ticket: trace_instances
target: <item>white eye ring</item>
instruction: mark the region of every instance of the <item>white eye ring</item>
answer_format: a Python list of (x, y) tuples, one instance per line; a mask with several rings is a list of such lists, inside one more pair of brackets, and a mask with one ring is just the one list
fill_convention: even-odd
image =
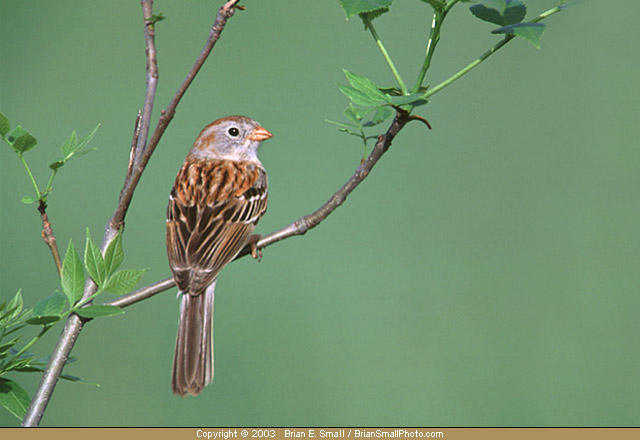
[(237, 137), (238, 136), (240, 132), (238, 128), (234, 126), (233, 126), (228, 129), (228, 134), (233, 137)]

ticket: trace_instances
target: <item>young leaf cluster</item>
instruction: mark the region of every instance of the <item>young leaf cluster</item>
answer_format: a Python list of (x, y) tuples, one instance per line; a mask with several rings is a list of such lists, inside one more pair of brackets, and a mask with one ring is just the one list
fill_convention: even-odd
[(349, 85), (338, 85), (339, 89), (350, 101), (344, 115), (349, 122), (327, 121), (339, 126), (338, 130), (361, 138), (366, 146), (367, 140), (378, 137), (365, 135), (365, 128), (377, 125), (394, 115), (393, 109), (400, 110), (410, 113), (417, 107), (428, 103), (428, 97), (441, 90), (468, 72), (493, 53), (491, 49), (460, 71), (430, 90), (424, 83), (436, 47), (440, 39), (442, 24), (451, 8), (460, 3), (477, 3), (470, 6), (471, 13), (481, 20), (498, 25), (492, 32), (498, 34), (505, 34), (507, 38), (515, 36), (523, 38), (538, 47), (545, 26), (539, 20), (559, 11), (567, 0), (560, 0), (559, 6), (548, 11), (529, 22), (524, 21), (527, 10), (523, 0), (419, 0), (430, 5), (433, 10), (432, 19), (424, 21), (431, 24), (426, 45), (426, 49), (422, 65), (413, 87), (408, 88), (373, 24), (373, 20), (390, 11), (394, 0), (338, 0), (348, 20), (357, 14), (364, 23), (365, 31), (369, 31), (397, 82), (397, 86), (383, 87), (368, 78), (343, 69)]
[(88, 145), (95, 135), (100, 125), (99, 124), (89, 133), (78, 141), (75, 130), (70, 137), (62, 144), (61, 149), (62, 154), (49, 161), (48, 166), (52, 171), (50, 178), (46, 186), (43, 190), (39, 188), (33, 175), (24, 157), (24, 153), (34, 148), (37, 144), (37, 139), (30, 133), (19, 125), (12, 130), (8, 119), (4, 114), (0, 113), (0, 134), (2, 138), (17, 154), (31, 181), (36, 193), (36, 197), (26, 195), (22, 198), (22, 202), (27, 204), (34, 203), (39, 201), (45, 203), (48, 195), (52, 191), (54, 178), (62, 166), (72, 159), (83, 155), (95, 150), (95, 148), (89, 148)]
[[(35, 356), (27, 351), (37, 341), (57, 322), (73, 313), (87, 319), (119, 315), (125, 313), (121, 308), (109, 305), (86, 305), (103, 292), (126, 294), (133, 290), (145, 270), (118, 270), (124, 259), (121, 230), (102, 255), (97, 245), (93, 243), (88, 228), (83, 261), (70, 240), (63, 262), (60, 281), (63, 294), (57, 291), (38, 302), (32, 309), (23, 309), (22, 291), (18, 291), (10, 302), (0, 304), (0, 404), (21, 420), (30, 402), (29, 394), (17, 383), (2, 376), (9, 372), (43, 372), (48, 360), (36, 360)], [(15, 349), (22, 336), (17, 332), (27, 325), (40, 326), (40, 332), (19, 350)], [(94, 281), (98, 288), (95, 294), (82, 299), (87, 274)], [(75, 376), (63, 374), (62, 378), (77, 382), (87, 382)]]

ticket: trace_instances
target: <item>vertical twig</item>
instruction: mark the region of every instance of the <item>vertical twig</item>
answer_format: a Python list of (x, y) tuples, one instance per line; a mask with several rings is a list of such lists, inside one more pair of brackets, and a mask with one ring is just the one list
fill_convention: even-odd
[[(228, 19), (234, 15), (236, 3), (240, 0), (230, 0), (219, 9), (205, 46), (185, 80), (181, 85), (167, 108), (162, 114), (151, 139), (143, 151), (139, 151), (138, 145), (144, 145), (150, 124), (149, 119), (145, 119), (145, 111), (150, 114), (155, 97), (155, 82), (157, 82), (157, 70), (150, 72), (155, 61), (148, 58), (156, 54), (155, 48), (149, 49), (154, 43), (153, 36), (149, 29), (152, 0), (141, 0), (145, 25), (145, 34), (147, 62), (147, 85), (154, 88), (146, 94), (140, 125), (136, 130), (136, 160), (121, 192), (119, 201), (112, 217), (107, 223), (101, 247), (102, 253), (115, 237), (122, 225), (138, 182), (154, 150), (172, 118), (181, 99), (207, 58), (218, 39)], [(82, 328), (84, 323), (77, 315), (71, 315), (68, 319), (24, 418), (21, 426), (38, 426), (64, 367), (65, 363)], [(83, 295), (83, 300), (96, 292), (96, 284), (88, 278)]]

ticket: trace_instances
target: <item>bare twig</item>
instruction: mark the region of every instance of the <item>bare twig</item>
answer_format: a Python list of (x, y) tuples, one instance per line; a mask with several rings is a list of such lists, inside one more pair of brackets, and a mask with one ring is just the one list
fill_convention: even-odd
[(62, 267), (62, 263), (57, 245), (56, 238), (52, 230), (46, 211), (46, 202), (40, 199), (39, 203), (38, 210), (40, 214), (43, 227), (42, 234), (41, 233), (42, 238), (49, 248), (52, 254), (59, 276), (61, 275)]
[[(101, 249), (103, 253), (122, 226), (133, 195), (142, 174), (150, 158), (174, 114), (178, 104), (207, 58), (218, 39), (228, 19), (234, 15), (236, 3), (240, 0), (230, 0), (219, 9), (205, 46), (191, 70), (171, 101), (167, 109), (163, 111), (155, 130), (148, 144), (140, 152), (138, 147), (144, 144), (150, 123), (149, 118), (145, 119), (145, 111), (150, 113), (155, 96), (155, 89), (147, 93), (139, 133), (136, 128), (138, 138), (136, 144), (136, 160), (132, 171), (126, 180), (117, 206), (112, 217), (107, 223)], [(38, 426), (72, 348), (85, 322), (76, 315), (71, 315), (68, 319), (24, 418), (22, 422), (22, 426)], [(156, 55), (155, 48), (149, 49), (155, 44), (149, 29), (149, 24), (152, 0), (141, 0), (145, 25), (145, 39), (147, 46), (147, 85), (150, 77), (153, 83), (154, 73), (149, 71), (155, 62), (149, 58)], [(87, 298), (96, 292), (96, 284), (88, 278), (82, 298)], [(157, 68), (154, 76), (157, 81)]]

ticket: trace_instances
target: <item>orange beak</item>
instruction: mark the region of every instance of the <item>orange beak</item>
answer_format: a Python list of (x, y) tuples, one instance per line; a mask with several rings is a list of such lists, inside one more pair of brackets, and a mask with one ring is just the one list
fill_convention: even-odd
[(251, 132), (247, 137), (247, 139), (255, 141), (262, 141), (271, 138), (273, 135), (267, 130), (260, 126), (259, 126)]

